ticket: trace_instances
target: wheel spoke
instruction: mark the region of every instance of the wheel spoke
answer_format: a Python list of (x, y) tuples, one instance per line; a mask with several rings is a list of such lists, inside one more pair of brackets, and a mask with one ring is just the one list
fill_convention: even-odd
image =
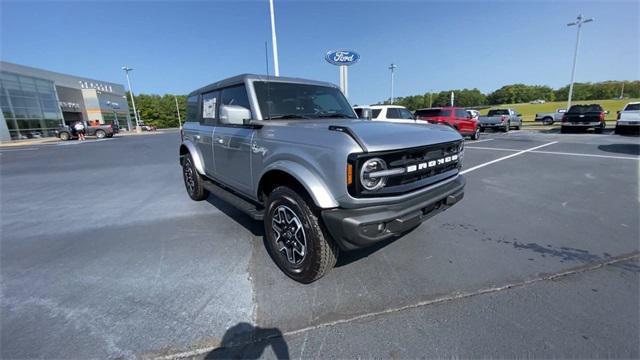
[(276, 209), (272, 217), (272, 226), (274, 237), (274, 241), (279, 252), (286, 258), (289, 263), (296, 265), (300, 264), (304, 259), (306, 255), (306, 236), (300, 219), (296, 213), (288, 207), (284, 205), (280, 205)]

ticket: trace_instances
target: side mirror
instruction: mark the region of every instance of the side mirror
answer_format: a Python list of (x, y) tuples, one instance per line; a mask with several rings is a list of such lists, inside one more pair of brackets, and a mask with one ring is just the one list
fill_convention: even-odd
[(224, 124), (239, 125), (244, 125), (244, 119), (251, 119), (251, 114), (250, 110), (244, 107), (236, 105), (220, 105), (219, 114), (220, 121)]

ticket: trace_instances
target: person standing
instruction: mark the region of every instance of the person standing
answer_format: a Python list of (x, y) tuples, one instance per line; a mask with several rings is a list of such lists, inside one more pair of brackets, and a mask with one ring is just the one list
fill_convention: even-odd
[(74, 125), (74, 129), (75, 129), (77, 134), (80, 141), (84, 141), (85, 139), (85, 127), (83, 123), (78, 121)]

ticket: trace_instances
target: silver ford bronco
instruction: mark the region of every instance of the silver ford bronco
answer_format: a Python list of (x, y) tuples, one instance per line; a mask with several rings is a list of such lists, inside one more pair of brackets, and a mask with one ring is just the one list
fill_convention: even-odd
[(180, 162), (188, 195), (195, 201), (205, 200), (211, 194), (233, 205), (254, 219), (264, 221), (266, 243), (271, 257), (285, 274), (299, 282), (309, 283), (321, 277), (335, 265), (340, 250), (359, 249), (411, 231), (423, 221), (462, 200), (465, 180), (459, 172), (462, 164), (464, 142), (460, 135), (449, 127), (425, 124), (403, 124), (360, 120), (339, 89), (333, 84), (303, 79), (244, 74), (215, 83), (192, 92), (188, 97), (187, 118), (181, 133)]

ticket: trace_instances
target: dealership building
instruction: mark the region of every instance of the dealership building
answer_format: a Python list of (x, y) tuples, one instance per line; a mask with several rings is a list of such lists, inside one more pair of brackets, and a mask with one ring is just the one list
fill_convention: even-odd
[(55, 136), (55, 130), (64, 125), (71, 125), (78, 121), (88, 122), (97, 120), (100, 124), (113, 124), (117, 122), (121, 129), (131, 129), (131, 121), (124, 85), (77, 76), (63, 74), (21, 65), (0, 61), (0, 106), (2, 110), (0, 117), (0, 141)]

